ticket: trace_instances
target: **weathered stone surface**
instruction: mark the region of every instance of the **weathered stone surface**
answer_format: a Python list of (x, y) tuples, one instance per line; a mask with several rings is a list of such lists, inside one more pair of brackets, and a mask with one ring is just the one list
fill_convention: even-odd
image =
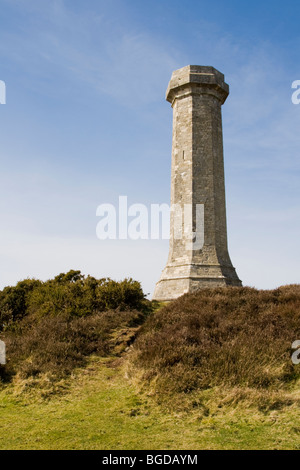
[(204, 287), (237, 286), (242, 285), (229, 258), (227, 243), (223, 147), (221, 106), (225, 101), (229, 93), (229, 87), (224, 81), (224, 75), (212, 67), (190, 65), (174, 72), (168, 87), (166, 97), (173, 107), (173, 131), (172, 154), (171, 205), (179, 205), (184, 211), (184, 206), (189, 204), (193, 206), (192, 227), (194, 231), (196, 224), (195, 208), (197, 204), (204, 204), (204, 245), (200, 250), (190, 249), (189, 235), (184, 233), (180, 240), (174, 234), (174, 230), (178, 225), (178, 213), (172, 210), (170, 225), (170, 246), (167, 264), (155, 289), (153, 298), (157, 300), (169, 300), (174, 299), (187, 292), (192, 292)]

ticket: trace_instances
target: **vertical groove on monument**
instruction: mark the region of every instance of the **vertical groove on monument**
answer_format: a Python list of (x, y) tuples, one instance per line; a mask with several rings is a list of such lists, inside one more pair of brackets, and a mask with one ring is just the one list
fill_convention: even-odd
[[(224, 81), (224, 75), (212, 67), (200, 66), (188, 66), (173, 72), (167, 91), (166, 99), (172, 104), (173, 112), (172, 163), (171, 182), (171, 208), (178, 207), (182, 210), (171, 210), (170, 231), (170, 244), (168, 262), (156, 286), (153, 298), (157, 300), (169, 300), (174, 299), (187, 292), (192, 292), (204, 287), (237, 286), (242, 285), (230, 260), (227, 245), (227, 238), (222, 125), (221, 106), (225, 101), (229, 93), (229, 87)], [(184, 232), (184, 205), (192, 206), (191, 226), (194, 231), (197, 226), (196, 211), (197, 205), (204, 205), (204, 244), (200, 250), (190, 243), (191, 231)], [(183, 230), (183, 237), (178, 236), (178, 227)]]

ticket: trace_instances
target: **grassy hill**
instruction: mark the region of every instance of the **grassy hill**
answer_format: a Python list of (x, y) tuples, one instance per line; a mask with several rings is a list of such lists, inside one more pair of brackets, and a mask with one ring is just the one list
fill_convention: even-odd
[(76, 270), (45, 282), (27, 280), (0, 292), (0, 336), (7, 344), (8, 364), (0, 369), (0, 449), (300, 449), (300, 367), (291, 362), (291, 343), (300, 337), (300, 285), (286, 286), (270, 291), (261, 291), (249, 288), (206, 289), (183, 297), (164, 306), (146, 301), (139, 284), (131, 279), (117, 283), (108, 279), (99, 280), (83, 276)]
[(275, 406), (274, 399), (277, 404), (290, 402), (290, 392), (300, 377), (300, 368), (291, 362), (291, 346), (294, 340), (300, 338), (300, 286), (292, 285), (269, 291), (261, 291), (247, 287), (239, 288), (204, 289), (197, 293), (183, 296), (147, 318), (135, 345), (135, 352), (132, 362), (142, 380), (161, 397), (174, 404), (174, 397), (187, 401), (192, 396), (201, 396), (216, 387), (225, 390), (225, 398), (230, 396), (230, 390), (234, 389), (235, 400), (250, 400), (252, 395), (256, 405), (262, 407)]

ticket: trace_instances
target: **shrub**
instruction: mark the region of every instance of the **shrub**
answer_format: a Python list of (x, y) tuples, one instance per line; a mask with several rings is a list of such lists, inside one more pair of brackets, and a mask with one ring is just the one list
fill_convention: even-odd
[(123, 309), (143, 309), (145, 297), (141, 287), (140, 283), (131, 279), (126, 279), (120, 282), (116, 282), (110, 279), (105, 279), (100, 283), (99, 283), (96, 289), (96, 297), (97, 307), (99, 310), (116, 309), (116, 308)]
[(91, 276), (86, 277), (78, 271), (71, 270), (67, 273), (61, 273), (53, 279), (45, 282), (30, 279), (19, 282), (15, 287), (7, 287), (0, 292), (0, 331), (16, 327), (16, 323), (26, 316), (34, 316), (38, 318), (61, 315), (80, 317), (91, 315), (97, 311), (106, 311), (111, 309), (128, 310), (132, 309), (147, 310), (149, 303), (146, 299), (139, 282), (129, 279), (117, 282), (107, 278), (98, 280)]
[(21, 322), (18, 331), (6, 332), (4, 337), (9, 355), (9, 361), (5, 369), (3, 379), (7, 380), (17, 373), (21, 378), (36, 377), (42, 374), (49, 373), (57, 379), (63, 378), (71, 373), (74, 368), (85, 365), (90, 354), (97, 354), (103, 356), (114, 354), (113, 343), (111, 339), (112, 332), (117, 328), (127, 328), (134, 324), (139, 324), (142, 318), (141, 313), (134, 311), (118, 312), (111, 311), (107, 312), (96, 313), (87, 317), (73, 318), (65, 316), (44, 317), (37, 323), (28, 318)]
[(7, 287), (0, 292), (0, 326), (1, 338), (6, 342), (8, 365), (0, 369), (0, 379), (8, 380), (17, 373), (24, 378), (49, 372), (58, 378), (69, 374), (73, 368), (84, 364), (90, 354), (110, 355), (111, 337), (114, 329), (129, 328), (140, 324), (151, 307), (151, 303), (146, 300), (139, 282), (128, 279), (118, 282), (106, 278), (98, 280), (90, 276), (85, 277), (78, 271), (73, 270), (66, 273), (61, 273), (53, 279), (45, 282), (30, 279), (20, 282), (14, 287)]
[(282, 287), (272, 291), (260, 291), (250, 288), (204, 289), (195, 294), (187, 294), (150, 316), (146, 321), (135, 344), (136, 351), (133, 365), (144, 371), (144, 379), (155, 384), (156, 389), (162, 393), (188, 393), (194, 390), (207, 389), (216, 386), (242, 386), (260, 389), (275, 389), (287, 385), (300, 376), (300, 371), (291, 362), (291, 345), (294, 340), (300, 338), (300, 285)]
[(32, 279), (28, 279), (18, 282), (16, 286), (12, 287), (5, 287), (0, 293), (0, 330), (7, 328), (15, 322), (20, 320), (27, 315), (28, 299), (31, 293), (42, 285), (41, 281), (36, 280)]

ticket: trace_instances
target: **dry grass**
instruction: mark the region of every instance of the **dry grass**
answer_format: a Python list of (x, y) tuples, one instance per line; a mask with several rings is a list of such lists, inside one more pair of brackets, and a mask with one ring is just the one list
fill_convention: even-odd
[(131, 375), (137, 374), (140, 378), (140, 383), (146, 382), (162, 401), (176, 395), (181, 398), (218, 387), (222, 387), (227, 390), (239, 389), (240, 397), (244, 396), (246, 390), (252, 390), (253, 400), (263, 407), (282, 400), (287, 405), (291, 399), (287, 395), (292, 385), (300, 376), (300, 369), (291, 362), (291, 345), (293, 341), (300, 338), (300, 285), (292, 285), (269, 291), (260, 291), (250, 288), (205, 289), (195, 294), (186, 295), (168, 305), (148, 318), (139, 334), (132, 359)]
[[(9, 383), (16, 375), (18, 380), (26, 379), (29, 384), (33, 385), (46, 380), (55, 383), (67, 376), (77, 367), (86, 366), (89, 355), (94, 354), (104, 357), (116, 352), (115, 347), (114, 330), (123, 328), (127, 330), (139, 324), (143, 318), (143, 314), (136, 311), (111, 311), (97, 313), (86, 317), (78, 318), (62, 316), (50, 317), (45, 317), (37, 321), (29, 317), (24, 319), (18, 324), (18, 328), (11, 331), (7, 331), (1, 336), (4, 340), (9, 353), (7, 366), (2, 369), (2, 380)], [(118, 344), (121, 353), (123, 345)], [(125, 337), (124, 342), (131, 340)]]

